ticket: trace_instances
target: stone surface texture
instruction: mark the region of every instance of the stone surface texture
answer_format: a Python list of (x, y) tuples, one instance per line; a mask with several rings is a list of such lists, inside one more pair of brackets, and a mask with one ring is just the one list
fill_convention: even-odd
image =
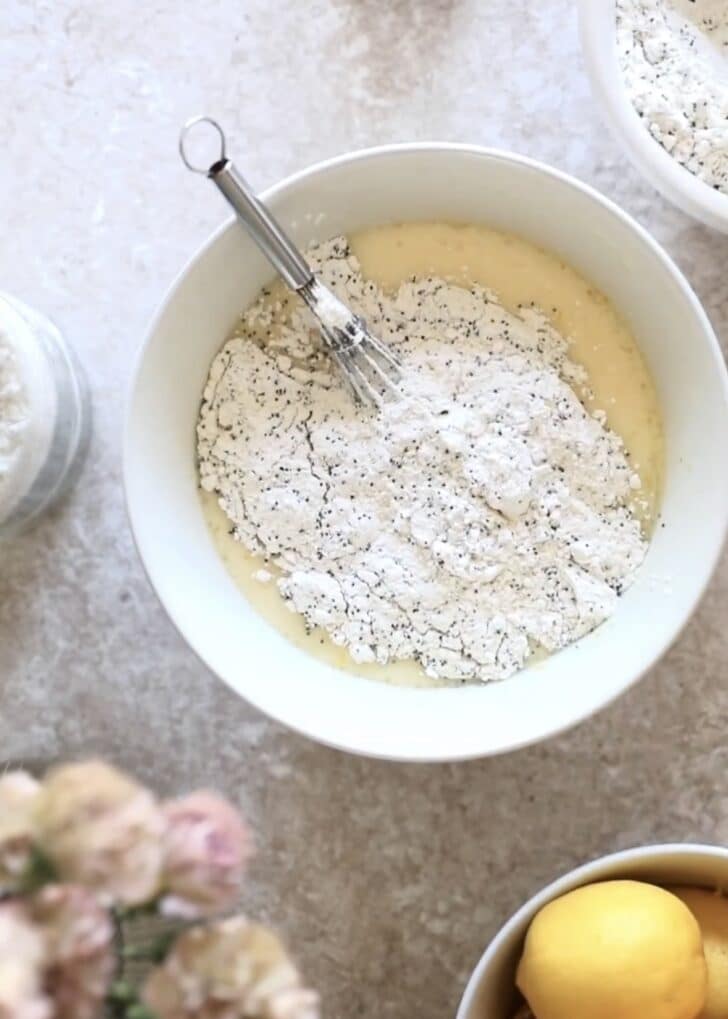
[(59, 324), (85, 363), (94, 394), (95, 427), (92, 448), (81, 482), (68, 502), (33, 531), (0, 550), (0, 758), (39, 761), (102, 753), (168, 792), (203, 784), (218, 786), (240, 802), (257, 828), (260, 848), (247, 893), (246, 907), (284, 929), (310, 980), (322, 990), (326, 1016), (439, 1019), (453, 1014), (465, 980), (488, 939), (525, 897), (567, 868), (613, 849), (657, 840), (728, 840), (728, 743), (725, 739), (728, 567), (725, 560), (692, 623), (658, 668), (609, 710), (563, 737), (510, 756), (451, 766), (405, 766), (355, 759), (314, 745), (258, 715), (207, 673), (173, 630), (144, 577), (127, 527), (121, 483), (120, 446), (124, 399), (137, 349), (153, 310), (184, 261), (226, 214), (221, 202), (183, 171), (176, 152), (178, 127), (192, 112), (209, 111), (227, 124), (249, 178), (261, 187), (316, 160), (362, 146), (412, 139), (458, 140), (501, 146), (542, 159), (595, 185), (644, 223), (686, 271), (721, 335), (728, 336), (728, 241), (671, 209), (626, 162), (591, 100), (578, 45), (575, 4), (569, 0), (214, 0), (183, 2), (5, 0), (0, 11), (0, 124), (2, 128), (0, 286), (48, 313)]

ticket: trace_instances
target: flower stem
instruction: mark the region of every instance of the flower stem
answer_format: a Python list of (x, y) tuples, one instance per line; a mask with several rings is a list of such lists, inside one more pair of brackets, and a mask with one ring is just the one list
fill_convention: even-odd
[(126, 961), (140, 961), (159, 962), (163, 960), (167, 953), (172, 942), (177, 937), (177, 931), (163, 934), (151, 941), (143, 944), (127, 945), (122, 949), (121, 956)]

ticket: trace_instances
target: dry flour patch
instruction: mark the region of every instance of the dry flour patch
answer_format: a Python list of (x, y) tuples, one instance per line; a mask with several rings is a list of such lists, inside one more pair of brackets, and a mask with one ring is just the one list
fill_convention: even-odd
[(364, 279), (344, 237), (309, 250), (310, 261), (335, 292), (368, 320), (369, 326), (400, 354), (407, 368), (404, 399), (375, 416), (356, 407), (328, 363), (306, 309), (287, 315), (264, 295), (244, 316), (240, 336), (227, 342), (212, 364), (198, 423), (199, 470), (203, 489), (216, 493), (238, 540), (262, 557), (260, 581), (276, 583), (290, 608), (324, 630), (358, 662), (416, 659), (432, 677), (483, 681), (504, 678), (519, 669), (536, 647), (555, 651), (591, 630), (613, 612), (618, 598), (644, 557), (646, 544), (628, 501), (640, 482), (629, 463), (621, 440), (605, 426), (604, 415), (589, 415), (571, 387), (586, 385), (585, 373), (569, 359), (569, 345), (536, 310), (509, 313), (486, 290), (469, 290), (435, 279), (406, 282), (391, 296)]

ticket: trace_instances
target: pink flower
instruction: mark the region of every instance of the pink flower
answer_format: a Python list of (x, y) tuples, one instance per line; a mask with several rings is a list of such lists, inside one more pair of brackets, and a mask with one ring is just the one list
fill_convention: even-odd
[(163, 884), (165, 893), (161, 908), (166, 914), (192, 917), (206, 915), (230, 908), (237, 901), (246, 864), (252, 852), (251, 836), (238, 811), (224, 799), (212, 792), (198, 791), (180, 799), (168, 802), (163, 807), (167, 824), (164, 843)]
[(142, 1000), (158, 1019), (319, 1019), (318, 995), (303, 987), (300, 976), (278, 938), (266, 928), (249, 922), (240, 915), (226, 920), (191, 928), (178, 938), (163, 964), (149, 974), (142, 991)]
[(43, 931), (46, 940), (45, 987), (54, 1004), (54, 1019), (95, 1019), (99, 1015), (116, 968), (113, 926), (109, 915), (93, 892), (80, 886), (64, 885), (46, 885), (33, 899), (29, 907), (36, 925)]
[(16, 890), (30, 860), (34, 839), (33, 810), (40, 786), (30, 775), (22, 771), (13, 771), (0, 775), (0, 893)]
[(43, 995), (42, 984), (45, 945), (42, 933), (34, 926), (24, 905), (18, 900), (8, 900), (0, 904), (0, 1019), (49, 1019), (52, 1015), (51, 1002)]
[(85, 886), (96, 891), (106, 905), (113, 903), (128, 906), (143, 904), (153, 899), (158, 891), (161, 873), (164, 820), (160, 809), (150, 793), (121, 772), (102, 762), (91, 761), (56, 768), (48, 772), (36, 804), (36, 818), (39, 844), (54, 866), (62, 881)]

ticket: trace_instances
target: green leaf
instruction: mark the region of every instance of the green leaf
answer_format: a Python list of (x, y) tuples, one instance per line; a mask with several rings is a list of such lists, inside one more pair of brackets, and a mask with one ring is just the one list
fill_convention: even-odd
[(126, 1013), (126, 1019), (157, 1019), (155, 1013), (153, 1012), (140, 1002), (136, 1002), (127, 1008)]
[(108, 993), (108, 998), (113, 1001), (118, 1002), (134, 1002), (136, 999), (136, 991), (127, 981), (121, 980), (117, 980), (112, 983)]
[(21, 878), (20, 887), (21, 894), (32, 894), (47, 884), (58, 881), (58, 874), (50, 859), (39, 847), (34, 846), (29, 861)]
[(137, 991), (129, 982), (122, 980), (117, 980), (112, 985), (107, 995), (107, 1012), (117, 1019), (157, 1019), (156, 1015), (139, 1000)]

